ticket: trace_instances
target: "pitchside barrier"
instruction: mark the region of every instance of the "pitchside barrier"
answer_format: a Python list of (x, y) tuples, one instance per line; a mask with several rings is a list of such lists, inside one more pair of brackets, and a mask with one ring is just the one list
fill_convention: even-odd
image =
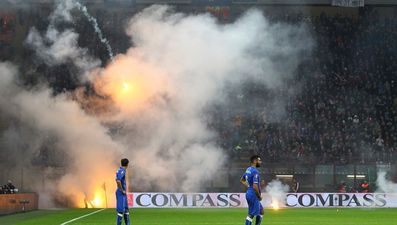
[(19, 194), (0, 194), (0, 215), (9, 214), (19, 212), (29, 211), (38, 209), (38, 195), (34, 193), (27, 193), (21, 194), (17, 193)]
[[(282, 202), (278, 202), (267, 194), (264, 193), (262, 203), (265, 208), (272, 208), (276, 203), (279, 207), (294, 208), (315, 208), (338, 207), (355, 208), (353, 207), (370, 208), (376, 207), (381, 208), (397, 207), (397, 193), (392, 194), (384, 193), (288, 193), (278, 200)], [(129, 206), (133, 208), (244, 208), (248, 206), (245, 199), (245, 193), (128, 193), (128, 200)]]

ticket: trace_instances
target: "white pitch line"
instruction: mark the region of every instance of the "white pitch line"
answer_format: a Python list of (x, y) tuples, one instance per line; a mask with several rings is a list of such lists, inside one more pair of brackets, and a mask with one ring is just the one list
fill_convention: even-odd
[(102, 209), (101, 209), (90, 213), (79, 217), (73, 219), (65, 222), (60, 225), (65, 225), (80, 219), (87, 217), (100, 212), (105, 210), (106, 208)]

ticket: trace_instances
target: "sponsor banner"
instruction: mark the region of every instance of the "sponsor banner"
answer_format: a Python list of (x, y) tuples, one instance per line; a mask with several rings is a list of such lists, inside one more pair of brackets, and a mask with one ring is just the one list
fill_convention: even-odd
[[(130, 207), (135, 208), (243, 208), (248, 207), (245, 198), (245, 193), (128, 193), (128, 202)], [(356, 207), (367, 208), (378, 207), (390, 207), (397, 208), (397, 194), (375, 193), (287, 193), (283, 202), (279, 202), (280, 207), (295, 208), (303, 208), (346, 207), (351, 208)], [(262, 205), (267, 208), (271, 208), (273, 204), (271, 197), (265, 193), (263, 196)]]
[(286, 197), (285, 203), (285, 207), (311, 207), (315, 208), (332, 207), (397, 207), (397, 194), (373, 193), (289, 193)]
[(129, 202), (129, 207), (140, 208), (156, 208), (160, 207), (169, 208), (183, 208), (187, 207), (192, 208), (207, 208), (230, 207), (244, 207), (245, 201), (245, 194), (241, 193), (134, 193), (128, 194), (134, 196), (128, 198), (133, 200), (133, 202)]

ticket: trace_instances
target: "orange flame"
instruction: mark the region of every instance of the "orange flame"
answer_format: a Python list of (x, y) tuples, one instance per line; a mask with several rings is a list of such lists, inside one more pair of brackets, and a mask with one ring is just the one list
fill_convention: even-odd
[(106, 206), (106, 202), (104, 190), (101, 190), (99, 189), (95, 191), (94, 198), (95, 199), (91, 200), (91, 204), (93, 208), (105, 208)]
[(118, 56), (115, 61), (104, 70), (99, 75), (95, 76), (95, 88), (97, 92), (106, 96), (110, 96), (121, 111), (127, 113), (133, 112), (145, 108), (152, 98), (158, 94), (167, 92), (167, 82), (165, 82), (165, 76), (155, 68), (147, 63), (145, 63), (127, 56)]
[(74, 207), (81, 208), (107, 208), (107, 207), (111, 208), (115, 206), (115, 195), (113, 194), (116, 189), (116, 183), (113, 178), (113, 176), (108, 177), (105, 182), (99, 181), (104, 179), (99, 176), (107, 176), (100, 173), (95, 176), (98, 182), (87, 187), (87, 190), (73, 189), (74, 194), (70, 196), (72, 200)]

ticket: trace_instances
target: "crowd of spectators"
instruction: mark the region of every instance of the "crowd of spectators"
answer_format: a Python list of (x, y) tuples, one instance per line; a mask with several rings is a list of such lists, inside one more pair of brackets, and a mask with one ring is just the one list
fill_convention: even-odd
[[(300, 67), (296, 75), (287, 82), (285, 90), (291, 89), (298, 83), (300, 87), (293, 96), (288, 96), (285, 91), (273, 93), (255, 84), (248, 84), (241, 96), (236, 97), (235, 107), (244, 106), (239, 112), (226, 115), (221, 112), (214, 127), (219, 131), (219, 144), (237, 158), (254, 152), (260, 153), (265, 161), (275, 162), (320, 163), (345, 163), (388, 162), (396, 159), (397, 149), (397, 91), (396, 87), (397, 55), (397, 20), (393, 17), (381, 17), (373, 10), (363, 10), (356, 16), (325, 15), (307, 16), (297, 13), (289, 13), (282, 10), (279, 16), (269, 16), (272, 22), (281, 21), (287, 23), (305, 23), (316, 41), (316, 46), (312, 54), (311, 60)], [(116, 53), (125, 52), (130, 45), (129, 37), (124, 34), (124, 26), (135, 10), (119, 12), (110, 9), (90, 12), (97, 18), (98, 22)], [(92, 27), (82, 15), (73, 24), (75, 31), (80, 34), (79, 45), (89, 49), (90, 53), (106, 62), (109, 58), (106, 48), (97, 40)], [(21, 54), (21, 62), (28, 61), (28, 66), (22, 67), (40, 74), (56, 70), (56, 76), (51, 75), (49, 82), (55, 89), (73, 88), (73, 80), (65, 80), (70, 68), (62, 66), (46, 70), (43, 65), (31, 64), (32, 52), (25, 49)], [(43, 8), (36, 11), (16, 13), (19, 26), (34, 27), (42, 31), (48, 26), (48, 16), (53, 8)], [(224, 23), (232, 21), (236, 15), (233, 8), (228, 8), (227, 13), (220, 13)], [(268, 103), (267, 99), (282, 99), (281, 109), (276, 112), (269, 110), (273, 105)], [(219, 14), (218, 9), (204, 8), (211, 13)], [(282, 112), (278, 118), (271, 113), (278, 115), (278, 111)], [(232, 17), (225, 21), (225, 16)], [(257, 103), (251, 99), (258, 99)], [(249, 104), (254, 106), (244, 107)]]
[[(317, 42), (312, 61), (306, 65), (290, 83), (302, 85), (297, 95), (288, 99), (285, 104), (286, 115), (277, 121), (269, 121), (263, 118), (263, 113), (268, 114), (267, 110), (253, 109), (257, 112), (252, 117), (252, 112), (244, 111), (239, 115), (233, 115), (220, 126), (223, 147), (234, 151), (237, 157), (242, 155), (246, 152), (257, 152), (263, 155), (264, 160), (271, 162), (324, 163), (348, 163), (389, 162), (396, 159), (397, 147), (397, 128), (395, 122), (397, 118), (397, 94), (396, 90), (397, 52), (396, 40), (397, 36), (395, 29), (397, 22), (396, 18), (386, 18), (380, 19), (376, 13), (369, 11), (361, 14), (358, 18), (322, 15), (317, 17), (291, 16), (285, 16), (284, 20), (293, 23), (304, 22), (312, 31)], [(248, 104), (255, 96), (245, 93)], [(258, 91), (259, 95), (266, 97), (266, 93)], [(276, 94), (275, 99), (282, 96)], [(247, 89), (252, 92), (252, 86)]]
[(15, 20), (15, 18), (13, 14), (4, 13), (0, 13), (0, 60), (2, 59), (6, 59), (6, 56), (9, 56), (13, 54), (13, 48), (11, 44), (11, 43), (16, 31)]
[(0, 194), (13, 194), (18, 192), (18, 190), (13, 184), (11, 180), (10, 179), (7, 183), (7, 184), (0, 186)]
[(353, 186), (349, 186), (345, 183), (347, 182), (342, 182), (342, 183), (338, 185), (338, 190), (336, 190), (340, 193), (369, 193), (374, 191), (372, 187), (370, 185), (366, 180), (363, 180), (362, 182), (351, 185)]

